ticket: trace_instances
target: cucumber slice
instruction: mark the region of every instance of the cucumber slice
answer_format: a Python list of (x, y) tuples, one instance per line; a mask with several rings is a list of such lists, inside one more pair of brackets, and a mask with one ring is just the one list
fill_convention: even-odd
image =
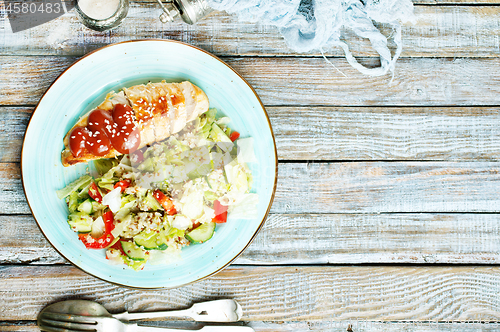
[(143, 230), (142, 232), (132, 238), (137, 246), (141, 246), (148, 250), (155, 249), (159, 248), (158, 247), (157, 240), (158, 235), (156, 231), (151, 231)]
[(68, 206), (70, 213), (78, 212), (77, 211), (77, 207), (78, 209), (79, 204), (78, 200), (79, 196), (77, 192), (73, 192), (69, 195), (68, 200)]
[(157, 236), (156, 240), (156, 244), (157, 244), (159, 250), (164, 250), (168, 248), (167, 242), (170, 229), (171, 228), (166, 229), (162, 228), (164, 229), (161, 229)]
[(137, 261), (143, 261), (147, 259), (149, 255), (145, 250), (138, 246), (134, 243), (133, 242), (121, 241), (122, 248), (126, 255), (131, 259)]
[(156, 211), (161, 210), (163, 209), (159, 202), (153, 196), (151, 191), (148, 191), (148, 192), (143, 202), (146, 207), (148, 207), (149, 210)]
[(106, 205), (104, 205), (96, 201), (93, 201), (92, 199), (92, 206), (93, 212), (98, 211), (104, 210), (106, 207)]
[(186, 234), (185, 236), (190, 242), (195, 243), (202, 243), (208, 241), (213, 235), (215, 230), (216, 224), (215, 222), (209, 222), (201, 225), (195, 229)]
[(82, 213), (71, 213), (68, 218), (68, 222), (70, 226), (73, 230), (78, 232), (81, 233), (88, 233), (92, 231), (93, 218), (86, 214)]
[(87, 199), (77, 207), (77, 210), (85, 214), (90, 215), (93, 211), (93, 205), (91, 200), (89, 199)]

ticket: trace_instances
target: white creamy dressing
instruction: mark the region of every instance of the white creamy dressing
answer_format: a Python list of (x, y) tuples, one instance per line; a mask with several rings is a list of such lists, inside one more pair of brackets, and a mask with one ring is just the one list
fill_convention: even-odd
[(98, 20), (106, 19), (110, 17), (117, 11), (119, 6), (120, 0), (78, 0), (78, 5), (85, 14), (91, 18)]

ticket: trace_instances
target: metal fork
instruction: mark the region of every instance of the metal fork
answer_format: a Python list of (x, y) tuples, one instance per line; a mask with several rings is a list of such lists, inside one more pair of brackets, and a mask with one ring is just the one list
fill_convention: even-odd
[(41, 331), (52, 332), (90, 331), (99, 332), (250, 332), (254, 331), (251, 327), (239, 326), (206, 326), (198, 330), (184, 330), (158, 327), (140, 326), (134, 323), (126, 323), (112, 317), (100, 317), (76, 315), (50, 312), (43, 312), (39, 317), (37, 323)]

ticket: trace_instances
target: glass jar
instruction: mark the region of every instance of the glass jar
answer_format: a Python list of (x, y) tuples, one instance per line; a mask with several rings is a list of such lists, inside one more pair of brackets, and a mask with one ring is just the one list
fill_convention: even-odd
[[(94, 0), (78, 0), (75, 9), (78, 17), (81, 22), (86, 26), (91, 29), (98, 31), (103, 31), (111, 29), (118, 26), (127, 15), (129, 7), (129, 0), (118, 0), (117, 10), (111, 16), (103, 18), (99, 17), (100, 13), (96, 11), (92, 11), (97, 8), (92, 8)], [(109, 4), (108, 0), (103, 0), (104, 2)], [(89, 16), (92, 13), (94, 13), (93, 17)]]

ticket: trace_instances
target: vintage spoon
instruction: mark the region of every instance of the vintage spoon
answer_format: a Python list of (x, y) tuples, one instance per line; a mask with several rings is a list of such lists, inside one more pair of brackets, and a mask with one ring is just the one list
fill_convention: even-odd
[(125, 312), (117, 314), (111, 314), (100, 304), (92, 301), (82, 300), (68, 300), (55, 303), (44, 308), (42, 312), (49, 312), (70, 314), (87, 316), (106, 317), (112, 317), (124, 321), (159, 318), (174, 317), (190, 317), (196, 321), (205, 322), (235, 322), (241, 319), (242, 313), (242, 307), (234, 300), (226, 299), (228, 300), (217, 300), (193, 304), (192, 308), (181, 310), (164, 311), (133, 313)]

